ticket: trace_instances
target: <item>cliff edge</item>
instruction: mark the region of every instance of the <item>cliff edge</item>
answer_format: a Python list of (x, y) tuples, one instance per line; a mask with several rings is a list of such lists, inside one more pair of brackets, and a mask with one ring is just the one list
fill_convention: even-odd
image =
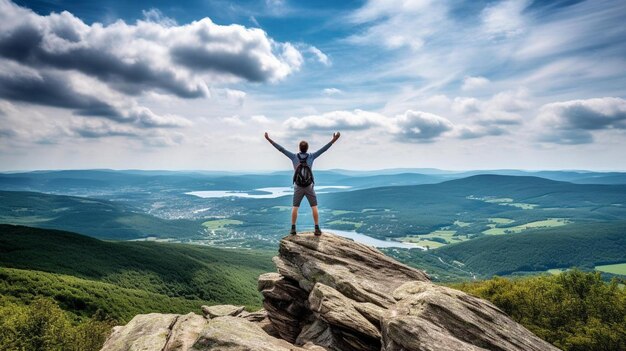
[(185, 315), (163, 314), (148, 314), (135, 316), (126, 326), (115, 327), (101, 351), (157, 350), (161, 351), (212, 350), (252, 350), (257, 351), (308, 350), (357, 351), (480, 350), (493, 350), (546, 351), (559, 349), (542, 340), (514, 321), (491, 303), (456, 290), (432, 284), (425, 273), (397, 262), (371, 247), (327, 233), (319, 237), (307, 233), (283, 238), (280, 243), (279, 255), (273, 258), (278, 271), (259, 276), (258, 287), (264, 298), (264, 310), (252, 313), (245, 312), (240, 306), (203, 306), (203, 316), (192, 313)]

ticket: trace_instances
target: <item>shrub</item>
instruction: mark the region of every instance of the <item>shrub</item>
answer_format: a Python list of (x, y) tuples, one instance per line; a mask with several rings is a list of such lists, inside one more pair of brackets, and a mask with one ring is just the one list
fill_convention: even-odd
[(95, 351), (99, 350), (112, 327), (112, 321), (100, 320), (97, 315), (92, 318), (76, 322), (68, 312), (64, 312), (52, 299), (40, 297), (34, 300), (28, 305), (21, 305), (4, 300), (0, 304), (0, 350), (5, 351)]
[(615, 278), (609, 283), (603, 282), (600, 272), (586, 273), (576, 269), (553, 276), (545, 275), (519, 279), (495, 278), (483, 281), (452, 285), (456, 288), (492, 302), (518, 322), (539, 336), (565, 351), (626, 350), (626, 291), (619, 287), (619, 281)]

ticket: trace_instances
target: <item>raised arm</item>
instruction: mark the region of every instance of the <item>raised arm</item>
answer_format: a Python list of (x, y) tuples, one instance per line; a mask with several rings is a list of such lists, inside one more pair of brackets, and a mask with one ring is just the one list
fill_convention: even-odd
[(295, 159), (295, 154), (288, 151), (285, 148), (278, 144), (273, 141), (269, 136), (267, 132), (265, 132), (265, 138), (279, 151), (292, 160), (294, 157)]
[(319, 157), (322, 154), (326, 151), (339, 139), (340, 135), (339, 131), (335, 133), (333, 133), (333, 137), (332, 140), (320, 149), (311, 154), (312, 157), (315, 158)]

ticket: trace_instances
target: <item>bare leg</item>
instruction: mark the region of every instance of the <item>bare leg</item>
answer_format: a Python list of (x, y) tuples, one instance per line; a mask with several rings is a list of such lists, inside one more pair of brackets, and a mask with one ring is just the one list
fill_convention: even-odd
[(315, 225), (319, 225), (319, 220), (318, 207), (316, 206), (312, 206), (311, 209), (312, 209), (312, 213)]
[(292, 209), (292, 225), (295, 225), (297, 220), (298, 212), (299, 207), (294, 206)]

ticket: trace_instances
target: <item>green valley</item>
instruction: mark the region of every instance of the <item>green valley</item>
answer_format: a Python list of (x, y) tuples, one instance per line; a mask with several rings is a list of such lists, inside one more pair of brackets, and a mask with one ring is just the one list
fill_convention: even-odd
[[(7, 225), (0, 225), (0, 264), (3, 268), (3, 278), (6, 293), (22, 294), (20, 289), (10, 290), (8, 280), (27, 286), (32, 296), (39, 292), (46, 296), (55, 297), (54, 288), (47, 294), (42, 278), (31, 276), (44, 274), (44, 278), (60, 285), (64, 282), (81, 288), (74, 291), (68, 288), (61, 289), (69, 294), (58, 301), (76, 299), (73, 303), (91, 307), (89, 311), (101, 309), (118, 318), (127, 318), (135, 308), (124, 314), (116, 313), (105, 307), (115, 305), (106, 301), (105, 294), (129, 297), (134, 296), (136, 302), (120, 304), (119, 310), (126, 306), (144, 306), (146, 310), (154, 309), (156, 301), (167, 301), (166, 305), (180, 307), (179, 311), (191, 305), (225, 303), (233, 303), (258, 308), (261, 301), (256, 289), (257, 276), (272, 269), (271, 252), (217, 249), (198, 245), (171, 244), (148, 242), (107, 242), (68, 232)], [(101, 296), (100, 302), (80, 300), (88, 294), (80, 293), (80, 289), (95, 292), (94, 296)], [(145, 300), (142, 305), (136, 301)]]

